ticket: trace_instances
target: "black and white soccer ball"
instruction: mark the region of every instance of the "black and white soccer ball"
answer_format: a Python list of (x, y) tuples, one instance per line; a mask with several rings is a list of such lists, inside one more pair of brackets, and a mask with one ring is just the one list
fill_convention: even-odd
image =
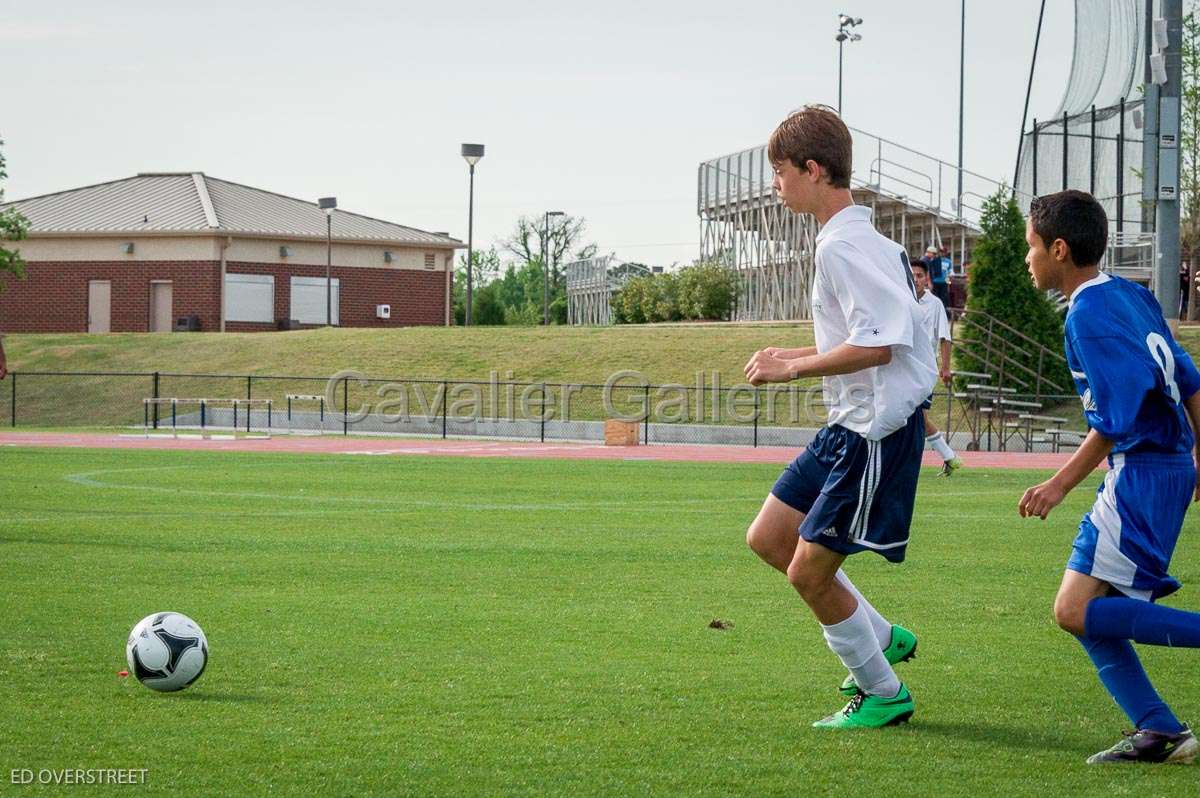
[(191, 618), (176, 612), (161, 612), (144, 617), (132, 630), (127, 641), (126, 656), (130, 672), (144, 685), (156, 691), (169, 692), (181, 690), (195, 682), (204, 671), (208, 658), (208, 644), (203, 631)]

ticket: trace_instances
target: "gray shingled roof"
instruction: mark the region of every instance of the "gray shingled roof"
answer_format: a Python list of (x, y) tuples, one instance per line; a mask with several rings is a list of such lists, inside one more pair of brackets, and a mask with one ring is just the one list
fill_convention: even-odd
[[(202, 173), (143, 173), (130, 178), (4, 203), (0, 208), (15, 208), (31, 222), (31, 234), (71, 235), (158, 234), (174, 233), (189, 234), (242, 235), (325, 240), (326, 214), (314, 203), (207, 176)], [(332, 227), (334, 240), (446, 247), (462, 246), (462, 242), (445, 234), (429, 232), (337, 209), (333, 212)]]

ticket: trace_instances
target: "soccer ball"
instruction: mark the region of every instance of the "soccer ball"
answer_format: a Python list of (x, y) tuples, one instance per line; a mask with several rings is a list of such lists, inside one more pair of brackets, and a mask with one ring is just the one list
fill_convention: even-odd
[(208, 657), (208, 645), (204, 633), (192, 619), (179, 613), (161, 612), (144, 617), (131, 631), (126, 645), (126, 655), (129, 669), (142, 684), (156, 691), (169, 692), (181, 690), (196, 681), (204, 671)]

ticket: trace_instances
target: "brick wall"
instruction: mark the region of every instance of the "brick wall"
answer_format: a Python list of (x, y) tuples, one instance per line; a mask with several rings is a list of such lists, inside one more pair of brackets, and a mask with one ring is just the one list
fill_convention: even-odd
[[(0, 293), (0, 332), (82, 332), (87, 330), (88, 282), (94, 280), (111, 281), (111, 329), (115, 332), (140, 332), (149, 330), (151, 280), (172, 280), (172, 317), (198, 314), (203, 331), (219, 330), (219, 262), (200, 261), (196, 262), (28, 262), (25, 281), (6, 276), (0, 278), (6, 289)], [(331, 274), (341, 281), (340, 317), (342, 326), (375, 326), (444, 325), (445, 272), (404, 269), (335, 268)], [(275, 318), (287, 318), (290, 306), (290, 276), (324, 277), (325, 267), (228, 262), (227, 271), (275, 275)], [(231, 331), (273, 330), (276, 325), (230, 322), (225, 327)], [(392, 319), (375, 319), (376, 304), (391, 304)]]

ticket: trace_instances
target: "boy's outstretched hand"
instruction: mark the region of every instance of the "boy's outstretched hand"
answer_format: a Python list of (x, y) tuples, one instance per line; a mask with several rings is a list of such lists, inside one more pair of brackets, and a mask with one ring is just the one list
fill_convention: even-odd
[(1035, 516), (1045, 520), (1052, 509), (1062, 502), (1066, 493), (1053, 478), (1026, 490), (1019, 503), (1018, 510), (1021, 517), (1026, 518)]

